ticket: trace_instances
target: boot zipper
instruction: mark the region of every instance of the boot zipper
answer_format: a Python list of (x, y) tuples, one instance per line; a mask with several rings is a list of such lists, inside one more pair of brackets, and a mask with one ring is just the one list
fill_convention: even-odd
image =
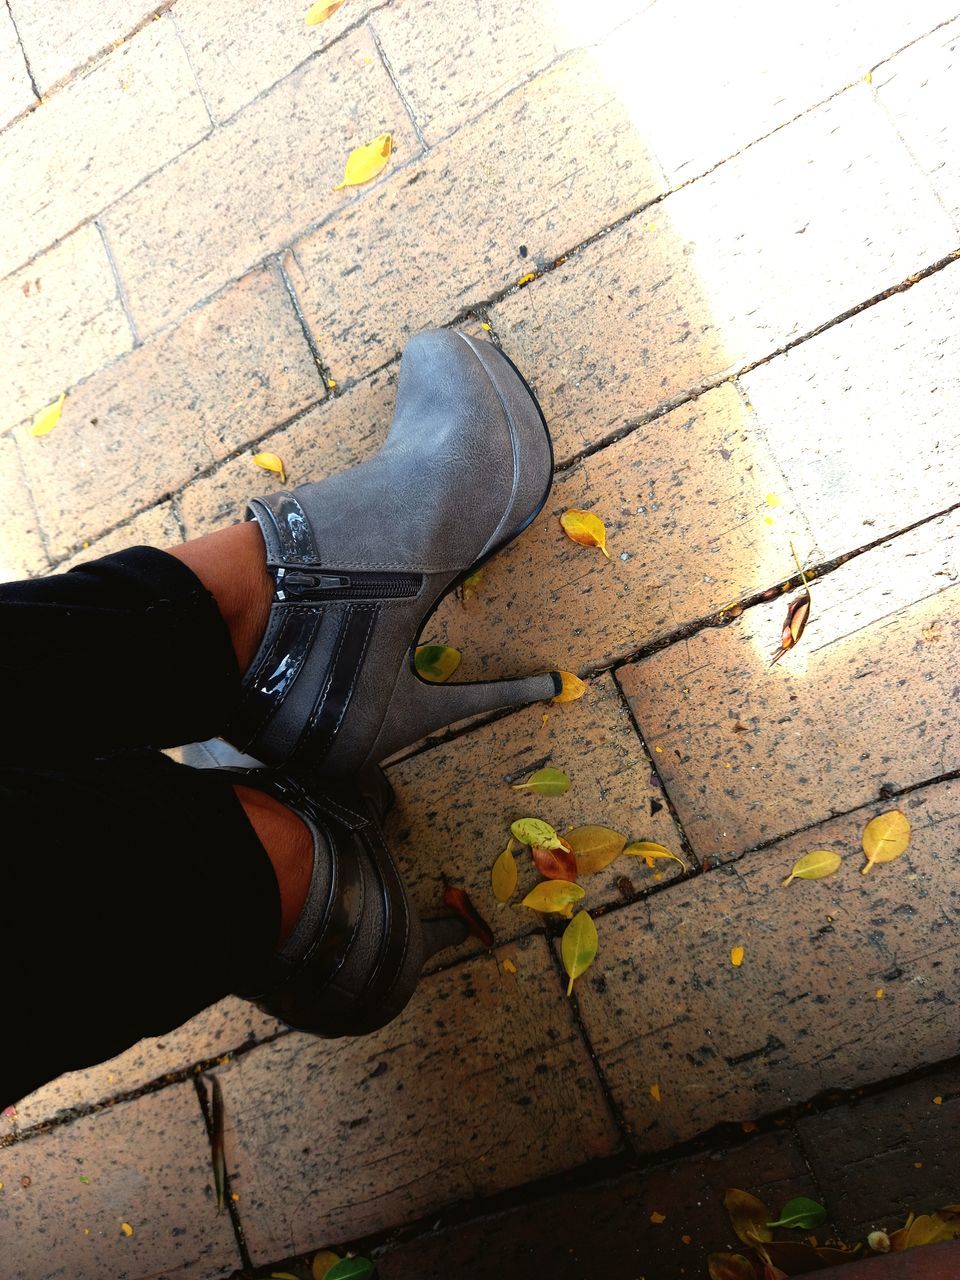
[(422, 575), (405, 573), (375, 573), (358, 571), (347, 573), (327, 572), (313, 573), (281, 567), (275, 571), (277, 600), (332, 600), (400, 598), (416, 596), (422, 585)]

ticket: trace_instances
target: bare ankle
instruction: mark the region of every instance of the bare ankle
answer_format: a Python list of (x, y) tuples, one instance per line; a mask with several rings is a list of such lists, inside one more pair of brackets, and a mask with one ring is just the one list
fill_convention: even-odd
[(249, 666), (258, 647), (267, 623), (275, 586), (266, 566), (265, 546), (256, 521), (246, 521), (169, 549), (168, 553), (181, 560), (199, 578), (214, 597), (227, 626), (241, 673)]
[(235, 786), (234, 790), (251, 825), (269, 857), (277, 878), (281, 903), (281, 923), (278, 945), (286, 941), (304, 908), (313, 868), (313, 840), (307, 827), (301, 819), (272, 796), (247, 786)]

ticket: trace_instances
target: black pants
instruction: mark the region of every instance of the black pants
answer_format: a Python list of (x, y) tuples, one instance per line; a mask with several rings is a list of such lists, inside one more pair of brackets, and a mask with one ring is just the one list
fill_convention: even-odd
[(157, 749), (212, 737), (223, 731), (239, 689), (239, 673), (226, 627), (210, 594), (185, 565), (161, 551), (139, 546), (55, 577), (0, 585), (0, 961), (4, 997), (0, 1006), (0, 1106), (9, 1105), (63, 1072), (105, 1060), (145, 1036), (165, 1033), (232, 990), (255, 983), (276, 942), (280, 918), (279, 894), (271, 864), (233, 792), (229, 777), (174, 764)]

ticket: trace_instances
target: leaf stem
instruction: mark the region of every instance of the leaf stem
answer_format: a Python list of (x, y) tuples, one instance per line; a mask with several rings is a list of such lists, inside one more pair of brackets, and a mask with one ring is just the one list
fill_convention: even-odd
[(805, 572), (802, 566), (794, 546), (792, 539), (788, 542), (800, 575), (803, 588), (805, 591), (808, 599), (812, 604), (812, 599), (807, 581)]

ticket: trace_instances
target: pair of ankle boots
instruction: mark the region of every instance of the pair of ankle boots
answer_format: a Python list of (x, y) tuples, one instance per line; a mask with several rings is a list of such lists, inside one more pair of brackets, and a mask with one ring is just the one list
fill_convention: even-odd
[(369, 1033), (393, 1019), (409, 1001), (426, 958), (466, 936), (458, 919), (420, 920), (383, 838), (383, 820), (394, 797), (379, 762), (432, 731), (469, 716), (551, 697), (561, 689), (558, 673), (475, 684), (427, 684), (415, 672), (414, 651), (423, 627), (444, 595), (526, 528), (545, 504), (554, 466), (550, 436), (536, 399), (513, 364), (495, 347), (452, 330), (422, 332), (403, 353), (394, 420), (384, 447), (368, 461), (317, 483), (251, 500), (247, 516), (258, 521), (276, 589), (264, 638), (242, 681), (241, 698), (225, 739), (248, 757), (231, 756), (223, 743), (184, 749), (187, 764), (235, 768), (238, 782), (269, 792), (304, 820), (314, 840), (314, 864), (306, 903), (291, 936), (277, 952), (259, 991), (241, 993), (294, 1027), (330, 1037)]

